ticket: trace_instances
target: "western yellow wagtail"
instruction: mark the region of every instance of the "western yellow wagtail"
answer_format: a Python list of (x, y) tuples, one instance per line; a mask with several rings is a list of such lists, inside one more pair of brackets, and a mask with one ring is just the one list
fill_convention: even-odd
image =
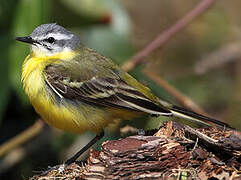
[(36, 111), (48, 124), (63, 130), (76, 133), (82, 133), (86, 131), (91, 131), (97, 134), (90, 142), (72, 157), (67, 160), (65, 164), (69, 164), (73, 162), (84, 152), (104, 136), (104, 128), (115, 119), (130, 119), (145, 114), (168, 116), (170, 117), (174, 116), (210, 126), (210, 122), (219, 125), (229, 127), (229, 125), (214, 119), (206, 117), (186, 109), (173, 105), (158, 98), (147, 87), (143, 85), (107, 58), (95, 51), (82, 45), (78, 37), (63, 27), (53, 23), (51, 24), (44, 24), (37, 27), (29, 36), (23, 37), (17, 37), (16, 40), (30, 44), (30, 53), (26, 58), (22, 66), (22, 81), (24, 89)]

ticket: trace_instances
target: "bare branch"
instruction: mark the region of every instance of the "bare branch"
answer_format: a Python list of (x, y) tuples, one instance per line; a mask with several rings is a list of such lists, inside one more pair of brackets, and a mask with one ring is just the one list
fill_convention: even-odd
[(214, 4), (216, 0), (202, 0), (200, 3), (189, 12), (181, 19), (179, 20), (173, 25), (169, 28), (160, 33), (154, 40), (143, 49), (137, 53), (123, 64), (122, 68), (126, 71), (130, 71), (131, 70), (140, 63), (142, 63), (145, 57), (146, 57), (153, 51), (164, 46), (170, 39), (184, 28), (193, 20), (200, 15), (205, 11), (212, 5)]
[(25, 130), (21, 133), (9, 140), (0, 146), (0, 157), (1, 157), (10, 151), (22, 144), (26, 142), (32, 138), (37, 135), (42, 131), (44, 124), (42, 120), (40, 119), (39, 118), (32, 126)]

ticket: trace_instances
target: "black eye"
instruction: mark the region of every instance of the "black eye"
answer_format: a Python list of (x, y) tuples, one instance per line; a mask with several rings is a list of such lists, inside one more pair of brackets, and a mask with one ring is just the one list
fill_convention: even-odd
[(53, 42), (54, 44), (55, 40), (53, 37), (49, 37), (47, 40), (48, 42), (52, 44)]

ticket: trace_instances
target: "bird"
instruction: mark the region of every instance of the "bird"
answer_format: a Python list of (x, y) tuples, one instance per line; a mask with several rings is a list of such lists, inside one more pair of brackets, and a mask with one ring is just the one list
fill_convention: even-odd
[(55, 23), (38, 25), (29, 36), (17, 37), (16, 40), (26, 43), (30, 45), (30, 52), (23, 62), (22, 67), (21, 79), (23, 88), (35, 110), (49, 125), (69, 132), (82, 134), (87, 131), (95, 132), (96, 136), (86, 145), (64, 163), (68, 165), (76, 161), (79, 156), (104, 136), (104, 129), (116, 119), (130, 119), (148, 114), (155, 116), (179, 117), (191, 121), (208, 126), (213, 123), (219, 126), (230, 127), (228, 124), (199, 114), (187, 109), (174, 105), (155, 96), (148, 87), (140, 83), (133, 77), (124, 71), (109, 58), (102, 55), (96, 51), (83, 45), (78, 36), (61, 26)]

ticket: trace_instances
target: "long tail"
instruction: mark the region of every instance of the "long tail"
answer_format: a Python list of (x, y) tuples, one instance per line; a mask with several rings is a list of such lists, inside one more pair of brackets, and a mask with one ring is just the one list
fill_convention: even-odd
[(204, 116), (187, 109), (173, 105), (168, 109), (173, 113), (173, 116), (186, 119), (197, 123), (203, 124), (209, 126), (211, 126), (210, 122), (211, 123), (215, 123), (213, 124), (219, 125), (225, 127), (226, 127), (234, 129), (231, 126), (226, 123), (220, 121), (215, 119)]

